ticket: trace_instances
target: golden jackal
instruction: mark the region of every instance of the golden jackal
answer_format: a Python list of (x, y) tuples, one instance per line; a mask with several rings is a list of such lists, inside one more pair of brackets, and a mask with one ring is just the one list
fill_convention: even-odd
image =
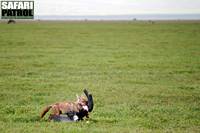
[(41, 113), (40, 117), (43, 118), (46, 113), (51, 109), (51, 113), (52, 112), (49, 117), (49, 120), (51, 120), (55, 118), (59, 118), (60, 114), (66, 114), (70, 119), (74, 121), (81, 120), (86, 116), (86, 117), (90, 117), (89, 116), (88, 112), (91, 112), (93, 109), (93, 99), (91, 93), (90, 95), (86, 89), (85, 88), (84, 92), (87, 98), (87, 99), (84, 97), (77, 97), (77, 101), (73, 102), (60, 102), (50, 105), (43, 109), (42, 113)]

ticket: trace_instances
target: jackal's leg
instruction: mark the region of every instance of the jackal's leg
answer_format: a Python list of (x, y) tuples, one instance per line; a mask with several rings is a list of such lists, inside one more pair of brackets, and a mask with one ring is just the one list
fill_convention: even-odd
[(49, 121), (55, 118), (55, 117), (60, 115), (61, 113), (58, 107), (59, 106), (52, 106), (52, 110), (51, 108), (52, 113), (50, 114), (48, 119)]
[(48, 121), (51, 121), (52, 120), (54, 115), (52, 114), (50, 114), (48, 118)]

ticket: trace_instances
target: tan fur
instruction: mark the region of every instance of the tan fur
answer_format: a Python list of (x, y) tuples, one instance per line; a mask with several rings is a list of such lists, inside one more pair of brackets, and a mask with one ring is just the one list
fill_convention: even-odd
[(55, 115), (66, 114), (68, 112), (72, 111), (73, 112), (80, 112), (78, 111), (82, 109), (82, 106), (87, 105), (87, 101), (88, 102), (85, 98), (81, 97), (80, 96), (76, 102), (61, 102), (50, 105), (44, 108), (40, 116), (42, 119), (46, 113), (51, 109), (51, 113), (49, 117), (49, 119), (53, 118), (51, 117)]

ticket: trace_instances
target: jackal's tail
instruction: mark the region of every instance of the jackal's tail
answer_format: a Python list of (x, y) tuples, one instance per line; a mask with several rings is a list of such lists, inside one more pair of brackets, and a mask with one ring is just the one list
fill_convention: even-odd
[(43, 116), (53, 107), (50, 105), (46, 107), (42, 112), (40, 116), (41, 118), (45, 117)]

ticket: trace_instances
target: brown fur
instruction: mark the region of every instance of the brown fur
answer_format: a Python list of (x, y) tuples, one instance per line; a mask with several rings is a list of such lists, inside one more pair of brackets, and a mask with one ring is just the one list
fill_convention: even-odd
[(85, 98), (81, 97), (80, 96), (76, 102), (61, 102), (50, 105), (44, 108), (40, 116), (42, 119), (46, 113), (51, 109), (51, 113), (49, 117), (49, 120), (51, 120), (53, 116), (57, 115), (57, 116), (61, 114), (65, 114), (69, 112), (80, 112), (78, 111), (82, 110), (82, 106), (88, 105), (87, 104), (88, 101)]

